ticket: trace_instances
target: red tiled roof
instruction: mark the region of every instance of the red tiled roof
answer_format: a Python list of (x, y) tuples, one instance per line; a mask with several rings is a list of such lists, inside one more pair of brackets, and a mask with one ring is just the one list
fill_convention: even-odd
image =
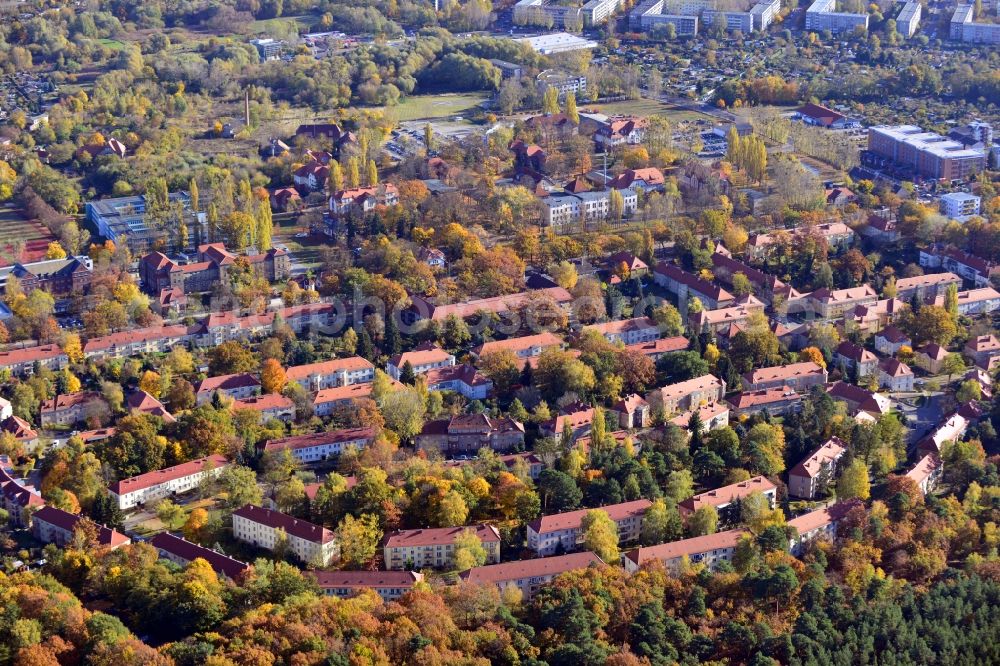
[(85, 405), (100, 398), (99, 394), (95, 392), (79, 392), (70, 394), (60, 394), (53, 398), (42, 402), (40, 409), (40, 413), (53, 412)]
[(646, 499), (632, 501), (599, 507), (592, 509), (584, 509), (543, 516), (532, 521), (528, 524), (537, 534), (545, 534), (560, 530), (579, 528), (585, 516), (592, 510), (600, 510), (606, 512), (611, 519), (616, 522), (633, 516), (641, 518), (652, 503)]
[(119, 496), (151, 487), (202, 472), (206, 465), (210, 463), (217, 469), (228, 464), (226, 457), (220, 454), (213, 455), (179, 464), (174, 466), (125, 479), (113, 483), (108, 487), (113, 493)]
[(455, 538), (467, 530), (472, 530), (482, 543), (500, 543), (500, 534), (495, 526), (487, 524), (479, 524), (473, 526), (421, 529), (399, 530), (389, 533), (384, 540), (384, 546), (389, 548), (410, 547), (417, 547), (450, 544), (454, 542)]
[(625, 348), (630, 351), (635, 351), (646, 355), (661, 354), (685, 350), (690, 346), (690, 342), (685, 336), (673, 336), (675, 337), (663, 338), (650, 342), (639, 343), (628, 345)]
[(445, 362), (449, 360), (451, 356), (448, 352), (438, 347), (430, 349), (418, 349), (398, 354), (392, 357), (389, 362), (394, 366), (401, 369), (407, 361), (415, 368), (419, 366)]
[(276, 410), (294, 409), (294, 403), (291, 399), (279, 394), (267, 394), (259, 396), (254, 396), (246, 399), (233, 401), (232, 410), (245, 409), (252, 409), (256, 411)]
[(318, 586), (322, 589), (346, 588), (353, 589), (373, 589), (386, 588), (411, 589), (416, 582), (423, 580), (423, 576), (420, 572), (402, 571), (315, 571), (308, 574), (315, 578)]
[(744, 374), (744, 378), (751, 384), (781, 380), (786, 380), (798, 377), (813, 375), (822, 375), (825, 371), (820, 365), (814, 362), (808, 361), (803, 362), (757, 369)]
[(817, 476), (820, 472), (824, 465), (836, 460), (846, 452), (847, 445), (843, 441), (836, 437), (832, 437), (820, 447), (814, 451), (805, 459), (801, 461), (793, 468), (789, 471), (789, 475), (803, 476), (811, 478)]
[(64, 354), (61, 348), (57, 345), (43, 345), (38, 346), (0, 351), (0, 367), (4, 367), (16, 365), (27, 362), (31, 362), (45, 360), (55, 358)]
[(358, 356), (339, 359), (332, 359), (325, 361), (290, 367), (286, 370), (286, 378), (290, 381), (299, 381), (315, 374), (324, 375), (341, 372), (349, 372), (375, 368), (373, 364), (367, 360)]
[(239, 373), (237, 374), (221, 375), (207, 378), (198, 382), (195, 388), (195, 393), (210, 393), (218, 390), (222, 391), (231, 390), (248, 387), (259, 387), (260, 383), (255, 376), (248, 373)]
[(656, 322), (649, 317), (640, 317), (630, 319), (609, 321), (590, 325), (584, 327), (582, 331), (596, 331), (603, 335), (619, 335), (634, 331), (639, 331), (651, 328), (658, 328)]
[(562, 344), (562, 340), (559, 336), (547, 331), (539, 334), (486, 342), (473, 350), (479, 356), (500, 351), (501, 350), (508, 349), (516, 353), (520, 351), (536, 347), (540, 347), (544, 348), (558, 346)]
[(921, 458), (915, 466), (904, 475), (919, 484), (934, 473), (941, 465), (939, 457), (934, 453), (929, 453)]
[(164, 551), (189, 562), (199, 558), (205, 560), (217, 574), (221, 574), (231, 579), (236, 579), (244, 572), (250, 569), (250, 565), (213, 550), (188, 541), (181, 537), (166, 532), (155, 535), (148, 543), (158, 550)]
[(812, 103), (808, 103), (796, 110), (802, 115), (810, 117), (823, 126), (829, 126), (837, 121), (846, 118), (843, 114), (823, 106)]
[(732, 294), (718, 286), (699, 277), (687, 272), (672, 264), (661, 262), (655, 267), (654, 271), (686, 286), (694, 292), (707, 296), (716, 301), (730, 301), (735, 298)]
[(763, 476), (756, 476), (751, 479), (698, 494), (681, 502), (679, 506), (682, 510), (692, 513), (702, 506), (710, 506), (717, 507), (727, 505), (738, 499), (744, 498), (754, 492), (764, 492), (776, 489), (775, 485)]
[(840, 520), (856, 507), (863, 506), (862, 501), (855, 499), (839, 502), (830, 506), (815, 510), (787, 521), (786, 526), (795, 527), (800, 536)]
[(268, 440), (264, 447), (265, 452), (289, 449), (294, 450), (329, 444), (363, 440), (372, 440), (376, 434), (375, 429), (370, 427), (360, 427), (335, 430), (331, 431), (293, 436), (279, 439)]
[(639, 566), (650, 561), (667, 561), (685, 556), (689, 556), (714, 550), (733, 548), (737, 545), (742, 536), (750, 533), (744, 530), (737, 529), (646, 547), (642, 547), (627, 552), (623, 555)]
[(460, 574), (460, 578), (466, 582), (474, 584), (496, 584), (509, 581), (558, 575), (570, 571), (584, 569), (593, 566), (604, 566), (604, 562), (594, 553), (587, 551), (537, 559), (521, 560), (486, 566), (475, 567)]
[[(82, 517), (51, 506), (45, 506), (33, 514), (32, 520), (47, 523), (72, 533)], [(115, 548), (125, 545), (132, 541), (127, 536), (105, 526), (98, 524), (98, 544)]]
[(314, 543), (328, 543), (334, 540), (334, 533), (330, 530), (304, 520), (298, 519), (281, 512), (263, 508), (252, 504), (247, 504), (233, 513), (233, 516), (237, 516), (275, 529), (280, 528), (290, 535)]
[(792, 388), (787, 386), (744, 392), (737, 394), (726, 399), (734, 409), (743, 410), (754, 407), (770, 405), (785, 402), (796, 402), (802, 400), (802, 395), (798, 393)]

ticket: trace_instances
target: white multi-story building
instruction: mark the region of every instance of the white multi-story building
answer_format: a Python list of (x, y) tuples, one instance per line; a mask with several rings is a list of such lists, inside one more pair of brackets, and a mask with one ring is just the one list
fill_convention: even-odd
[(324, 594), (344, 599), (352, 597), (364, 590), (374, 590), (385, 603), (396, 601), (412, 589), (416, 583), (423, 581), (424, 577), (422, 573), (410, 571), (316, 571), (311, 574)]
[[(553, 194), (543, 198), (543, 222), (558, 231), (568, 225), (609, 219), (611, 212), (611, 190), (574, 193)], [(616, 190), (622, 195), (622, 217), (632, 216), (638, 206), (637, 192), (627, 190)]]
[(453, 566), (454, 545), (456, 538), (468, 531), (476, 535), (487, 554), (487, 563), (498, 563), (500, 558), (500, 534), (496, 526), (485, 524), (479, 524), (473, 526), (423, 529), (398, 530), (386, 536), (383, 546), (383, 554), (385, 567), (390, 570), (413, 570), (427, 568), (444, 568)]
[[(528, 547), (540, 556), (554, 555), (560, 547), (566, 551), (575, 550), (583, 538), (582, 521), (590, 510), (583, 509), (540, 517), (527, 525), (527, 537)], [(627, 543), (638, 539), (641, 529), (642, 518), (651, 504), (650, 500), (644, 499), (600, 507), (599, 510), (606, 512), (617, 527), (619, 543)]]
[(224, 455), (215, 454), (206, 457), (190, 461), (174, 466), (118, 481), (109, 486), (110, 493), (120, 509), (124, 510), (153, 501), (186, 493), (196, 489), (208, 475), (216, 479), (229, 464)]
[(287, 539), (288, 549), (302, 562), (326, 567), (339, 556), (340, 549), (333, 532), (325, 528), (280, 512), (248, 504), (232, 514), (234, 537), (239, 540), (267, 550), (274, 550), (278, 545), (282, 533)]
[(267, 441), (264, 447), (264, 453), (274, 453), (288, 449), (296, 459), (305, 464), (317, 463), (332, 458), (338, 457), (350, 448), (359, 449), (367, 447), (375, 437), (375, 429), (368, 427), (360, 427), (294, 436)]
[(360, 383), (370, 382), (374, 380), (374, 365), (366, 359), (356, 356), (340, 359), (334, 359), (326, 361), (291, 367), (286, 370), (286, 377), (289, 382), (296, 382), (309, 392), (317, 392), (324, 389), (350, 385)]
[(963, 222), (972, 217), (980, 214), (981, 197), (963, 192), (952, 192), (944, 195), (940, 197), (940, 205), (941, 213), (951, 219)]
[(408, 362), (415, 374), (422, 374), (437, 369), (455, 366), (455, 357), (439, 347), (435, 346), (430, 346), (395, 355), (387, 362), (386, 371), (392, 379), (399, 380), (404, 367)]
[(908, 0), (899, 14), (896, 19), (897, 32), (908, 38), (912, 37), (918, 29), (922, 14), (922, 6), (918, 0)]
[(973, 43), (1000, 44), (1000, 23), (974, 22), (974, 6), (970, 4), (960, 4), (955, 11), (950, 23), (950, 39)]
[(854, 31), (859, 26), (867, 30), (869, 21), (869, 14), (860, 14), (836, 12), (836, 0), (815, 0), (806, 11), (806, 31), (829, 31), (834, 34), (842, 32)]
[[(61, 547), (71, 542), (77, 526), (84, 517), (50, 506), (44, 506), (34, 513), (32, 517), (32, 532), (36, 539), (46, 544), (53, 543)], [(132, 543), (129, 537), (103, 525), (97, 525), (97, 544), (113, 549)]]
[(631, 319), (611, 321), (591, 325), (584, 327), (583, 332), (595, 331), (601, 334), (604, 338), (613, 343), (620, 342), (627, 345), (649, 342), (659, 339), (661, 331), (659, 325), (649, 317), (639, 317)]
[(838, 524), (851, 509), (863, 504), (857, 500), (842, 501), (831, 506), (810, 512), (787, 521), (787, 527), (795, 527), (798, 536), (789, 540), (790, 553), (797, 557), (802, 555), (810, 543), (820, 539), (834, 541)]
[(588, 551), (538, 559), (521, 560), (486, 566), (475, 567), (459, 575), (465, 583), (484, 585), (495, 585), (500, 591), (512, 587), (521, 591), (523, 600), (530, 600), (538, 591), (541, 586), (550, 582), (557, 576), (565, 572), (587, 568), (591, 566), (604, 566), (602, 560), (594, 553)]
[(161, 558), (171, 561), (181, 566), (185, 566), (196, 559), (204, 559), (217, 574), (231, 580), (236, 580), (245, 572), (251, 568), (249, 564), (242, 562), (216, 551), (188, 541), (182, 537), (176, 536), (167, 532), (163, 532), (154, 536), (149, 542), (158, 552)]
[(627, 572), (634, 573), (644, 564), (651, 561), (661, 561), (669, 568), (676, 572), (686, 557), (691, 564), (704, 564), (711, 572), (722, 562), (730, 562), (740, 539), (749, 534), (746, 530), (730, 530), (663, 544), (635, 549), (623, 554), (621, 563)]
[(820, 483), (825, 475), (827, 484), (831, 485), (836, 477), (836, 465), (846, 452), (846, 445), (838, 437), (833, 437), (790, 470), (789, 475), (789, 494), (793, 496), (808, 499), (815, 497)]

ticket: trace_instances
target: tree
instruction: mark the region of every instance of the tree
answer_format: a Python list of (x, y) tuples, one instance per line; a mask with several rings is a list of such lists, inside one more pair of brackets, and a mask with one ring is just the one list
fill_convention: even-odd
[(329, 163), (329, 172), (327, 186), (328, 192), (331, 194), (344, 190), (344, 174), (342, 166), (335, 160), (331, 160)]
[(559, 113), (558, 100), (559, 92), (554, 86), (548, 86), (543, 93), (542, 112), (548, 115)]
[(676, 336), (684, 334), (684, 324), (680, 312), (672, 305), (664, 301), (662, 304), (652, 310), (651, 317), (661, 329), (661, 333), (666, 336)]
[(620, 191), (616, 189), (611, 189), (609, 195), (609, 218), (614, 221), (618, 221), (621, 220), (624, 214), (624, 199)]
[(607, 512), (599, 509), (594, 509), (587, 512), (581, 522), (581, 530), (583, 534), (584, 548), (595, 553), (605, 562), (614, 563), (618, 561), (619, 557), (618, 543), (619, 539), (616, 525)]
[(946, 347), (958, 333), (957, 325), (951, 315), (945, 308), (934, 305), (923, 305), (917, 313), (909, 311), (902, 318), (900, 325), (913, 339), (915, 344), (919, 345), (928, 342), (933, 342)]
[(453, 548), (453, 559), (456, 570), (463, 571), (486, 564), (488, 554), (480, 539), (473, 530), (467, 529), (455, 537)]
[(437, 521), (438, 525), (442, 527), (452, 527), (464, 525), (469, 515), (469, 508), (462, 494), (453, 489), (444, 494), (439, 503)]
[(389, 393), (381, 398), (380, 407), (386, 422), (386, 427), (399, 435), (401, 439), (408, 441), (417, 435), (423, 427), (423, 420), (425, 409), (424, 401), (420, 394), (414, 389), (404, 389)]
[(710, 372), (710, 366), (699, 353), (691, 351), (681, 351), (665, 354), (659, 358), (656, 364), (660, 379), (665, 384), (672, 384), (703, 376)]
[(432, 125), (430, 123), (426, 123), (424, 129), (424, 139), (425, 149), (429, 154), (433, 149), (433, 136), (434, 134)]
[(341, 549), (341, 560), (350, 567), (358, 568), (366, 566), (373, 560), (378, 551), (378, 546), (383, 534), (379, 526), (378, 517), (369, 513), (365, 513), (356, 519), (350, 515), (346, 515), (339, 524), (336, 531), (337, 539)]
[(816, 347), (806, 347), (799, 351), (800, 360), (805, 361), (810, 361), (818, 365), (823, 368), (826, 368), (826, 361), (821, 351)]
[(837, 485), (837, 491), (838, 499), (843, 500), (855, 498), (866, 500), (870, 497), (870, 485), (868, 468), (861, 459), (854, 459), (842, 472)]
[(504, 395), (520, 380), (520, 360), (511, 349), (501, 349), (500, 350), (483, 354), (479, 360), (480, 371), (491, 380), (498, 395)]
[(731, 277), (732, 293), (739, 297), (746, 296), (753, 293), (753, 285), (747, 276), (741, 272), (737, 272)]
[(948, 383), (950, 384), (954, 375), (963, 373), (966, 369), (965, 363), (961, 355), (957, 353), (949, 353), (942, 361), (940, 371), (948, 376)]
[(679, 513), (673, 501), (660, 498), (654, 501), (643, 516), (641, 531), (641, 543), (646, 546), (654, 545), (679, 539), (682, 535), (683, 527)]
[(151, 370), (147, 370), (142, 375), (139, 381), (139, 389), (146, 392), (155, 398), (159, 398), (162, 390), (162, 385), (161, 376), (157, 373)]
[(565, 115), (574, 125), (578, 125), (580, 122), (580, 118), (577, 106), (575, 95), (572, 91), (566, 93), (565, 102)]
[(273, 219), (270, 205), (266, 202), (262, 202), (257, 206), (256, 225), (256, 246), (259, 252), (266, 252), (272, 248)]
[(284, 369), (276, 359), (270, 358), (265, 361), (261, 370), (261, 388), (264, 394), (281, 393), (287, 383), (287, 377)]
[(240, 465), (230, 464), (222, 473), (219, 478), (221, 485), (225, 492), (225, 503), (227, 508), (234, 509), (250, 504), (260, 504), (262, 500), (261, 490), (257, 483), (256, 473), (252, 469)]
[(572, 476), (562, 471), (546, 469), (540, 473), (538, 480), (538, 490), (541, 497), (543, 509), (548, 513), (556, 513), (576, 509), (580, 504), (583, 498), (583, 493), (576, 483)]
[(961, 383), (956, 393), (956, 400), (960, 403), (965, 403), (971, 401), (977, 401), (981, 399), (982, 395), (982, 387), (978, 381), (971, 379)]
[(214, 347), (208, 352), (209, 372), (211, 376), (252, 372), (259, 367), (256, 357), (246, 346), (236, 341), (227, 341)]
[(691, 472), (686, 469), (671, 471), (665, 485), (664, 492), (666, 497), (672, 500), (676, 504), (690, 497), (694, 494), (694, 481)]
[(706, 505), (700, 507), (689, 517), (687, 526), (689, 532), (692, 537), (706, 535), (715, 533), (718, 525), (719, 519), (718, 511), (712, 506)]
[(208, 512), (202, 508), (196, 508), (190, 512), (182, 528), (185, 538), (191, 541), (200, 542), (203, 531), (208, 523)]

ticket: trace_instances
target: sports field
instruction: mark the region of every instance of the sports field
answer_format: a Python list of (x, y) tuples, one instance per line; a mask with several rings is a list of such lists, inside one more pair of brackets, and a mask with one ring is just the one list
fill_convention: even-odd
[(488, 93), (477, 92), (473, 93), (442, 94), (438, 95), (417, 95), (404, 98), (400, 104), (390, 108), (399, 121), (407, 121), (427, 119), (437, 119), (466, 114), (476, 109), (479, 104), (488, 98)]
[(643, 116), (658, 115), (665, 116), (675, 123), (687, 120), (713, 120), (711, 116), (686, 109), (680, 108), (651, 99), (641, 98), (639, 99), (605, 103), (579, 103), (580, 110), (593, 110), (608, 115), (630, 115)]
[(26, 220), (17, 209), (10, 207), (0, 207), (0, 266), (7, 266), (20, 261), (35, 261), (44, 258), (49, 242), (55, 240), (44, 226), (36, 222)]

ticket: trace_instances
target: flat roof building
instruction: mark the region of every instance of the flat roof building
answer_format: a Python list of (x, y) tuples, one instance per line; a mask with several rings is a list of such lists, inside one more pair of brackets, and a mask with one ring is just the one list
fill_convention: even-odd
[(833, 34), (852, 31), (859, 27), (868, 28), (869, 14), (860, 14), (836, 12), (836, 0), (815, 0), (806, 11), (806, 22), (805, 27), (807, 31), (829, 31)]
[(914, 174), (932, 179), (963, 180), (984, 169), (986, 156), (982, 150), (966, 147), (961, 143), (913, 125), (877, 126), (869, 128), (868, 151), (890, 159), (898, 165), (912, 170)]

